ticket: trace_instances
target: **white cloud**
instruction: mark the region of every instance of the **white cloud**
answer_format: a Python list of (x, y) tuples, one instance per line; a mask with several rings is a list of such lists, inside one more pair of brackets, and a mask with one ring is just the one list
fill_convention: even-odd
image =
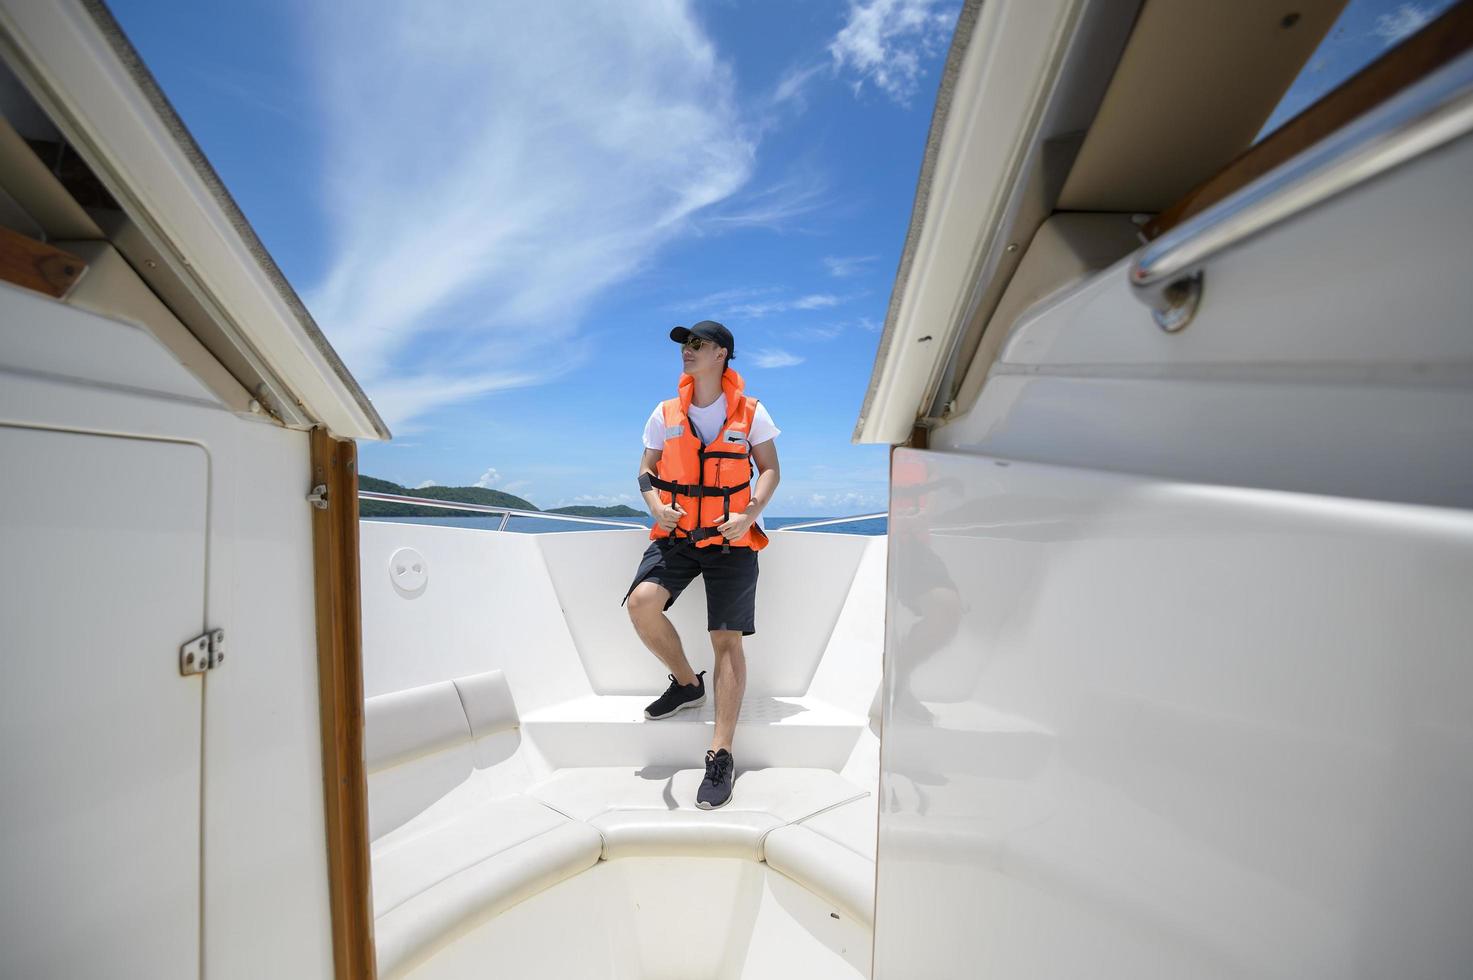
[(773, 295), (782, 291), (777, 287), (744, 287), (710, 294), (691, 301), (675, 304), (669, 309), (715, 317), (730, 316), (757, 318), (793, 311), (808, 311), (835, 307), (846, 298), (823, 292), (778, 298)]
[(798, 328), (791, 331), (791, 336), (802, 340), (824, 341), (834, 339), (843, 332), (843, 324), (831, 324), (823, 326), (810, 326)]
[(780, 79), (771, 97), (771, 102), (774, 106), (792, 102), (800, 109), (806, 108), (806, 89), (811, 80), (830, 66), (820, 64), (807, 66), (796, 66), (788, 70)]
[(804, 358), (780, 349), (762, 349), (751, 356), (752, 361), (760, 368), (778, 368), (794, 366), (803, 362)]
[(684, 312), (703, 312), (708, 311), (723, 312), (739, 301), (745, 301), (780, 292), (782, 288), (773, 286), (740, 287), (723, 290), (703, 296), (697, 299), (674, 304), (666, 309)]
[[(418, 431), (418, 427), (405, 422), (436, 406), (486, 392), (535, 384), (551, 375), (539, 375), (534, 370), (477, 372), (458, 377), (448, 373), (449, 364), (443, 370), (433, 373), (386, 376), (370, 387), (369, 393), (374, 405), (396, 433), (403, 434)], [(579, 361), (568, 360), (554, 370), (571, 370)]]
[(834, 307), (841, 301), (840, 297), (830, 294), (810, 294), (789, 299), (774, 300), (734, 305), (726, 309), (728, 313), (751, 318), (759, 318), (778, 313), (794, 311), (807, 311)]
[(552, 509), (562, 507), (579, 505), (598, 506), (614, 506), (620, 504), (632, 505), (635, 497), (629, 493), (622, 493), (618, 494), (582, 494), (569, 498), (564, 498), (554, 505)]
[(1392, 46), (1419, 30), (1433, 19), (1433, 10), (1417, 4), (1404, 3), (1395, 10), (1378, 16), (1372, 30), (1373, 35), (1382, 39), (1386, 47)]
[(848, 277), (868, 271), (867, 266), (876, 260), (877, 256), (864, 256), (848, 257), (828, 256), (823, 258), (823, 262), (832, 276), (842, 278)]
[(731, 200), (725, 209), (716, 209), (702, 216), (699, 220), (701, 225), (718, 231), (733, 228), (760, 227), (772, 230), (782, 230), (791, 224), (794, 219), (818, 210), (827, 204), (827, 181), (819, 175), (809, 172), (801, 172), (778, 183)]
[(844, 492), (818, 493), (808, 493), (805, 503), (815, 508), (844, 511), (837, 516), (848, 516), (849, 512), (860, 513), (872, 510), (884, 510), (888, 504), (880, 495), (861, 491), (846, 491)]
[[(574, 6), (533, 2), (480, 4), (336, 1), (308, 6), (317, 14), (309, 34), (321, 76), (322, 142), (331, 156), (322, 182), (331, 243), (326, 275), (307, 298), (319, 322), (393, 428), (438, 406), (509, 386), (542, 383), (568, 369), (566, 352), (583, 310), (601, 290), (632, 275), (672, 238), (691, 229), (695, 213), (734, 194), (750, 179), (756, 143), (737, 112), (733, 79), (687, 3), (652, 0)], [(779, 197), (769, 221), (795, 206)]]
[(437, 481), (430, 479), (432, 480), (425, 480), (416, 485), (414, 489), (422, 489), (437, 486), (441, 485)]
[(836, 69), (850, 69), (859, 78), (854, 84), (856, 94), (867, 80), (897, 103), (906, 104), (917, 93), (922, 73), (921, 61), (938, 53), (947, 43), (957, 15), (956, 8), (940, 0), (850, 0), (848, 21), (828, 46)]
[(521, 495), (524, 490), (531, 486), (530, 480), (520, 480), (508, 481), (493, 467), (488, 467), (484, 473), (477, 479), (473, 485), (484, 489), (493, 489), (512, 494)]
[(878, 332), (881, 328), (882, 324), (871, 318), (867, 317), (860, 317), (856, 324), (859, 328), (868, 332)]

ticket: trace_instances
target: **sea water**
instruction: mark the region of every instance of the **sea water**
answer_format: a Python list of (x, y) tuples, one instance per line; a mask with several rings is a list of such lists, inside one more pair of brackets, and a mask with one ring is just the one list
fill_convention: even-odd
[[(611, 526), (541, 518), (511, 517), (503, 530), (519, 533), (545, 533), (565, 531), (586, 531), (615, 530)], [(395, 517), (367, 517), (363, 520), (403, 523), (415, 523), (488, 530), (495, 530), (500, 526), (501, 516), (487, 516), (481, 517), (431, 517), (427, 516)], [(873, 519), (821, 526), (807, 530), (811, 532), (868, 535), (882, 535), (887, 533), (887, 519), (882, 517)], [(770, 531), (791, 525), (826, 519), (821, 517), (763, 517), (764, 527)], [(624, 523), (651, 526), (652, 521), (648, 516), (609, 518)], [(793, 533), (806, 533), (801, 529)]]

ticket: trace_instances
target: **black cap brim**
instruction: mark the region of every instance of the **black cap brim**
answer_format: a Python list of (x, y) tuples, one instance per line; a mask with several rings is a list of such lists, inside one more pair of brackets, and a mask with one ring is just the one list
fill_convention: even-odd
[(735, 358), (734, 341), (729, 331), (721, 324), (711, 321), (700, 321), (691, 327), (677, 326), (671, 330), (670, 337), (673, 341), (683, 344), (691, 337), (697, 337), (728, 350), (728, 359)]

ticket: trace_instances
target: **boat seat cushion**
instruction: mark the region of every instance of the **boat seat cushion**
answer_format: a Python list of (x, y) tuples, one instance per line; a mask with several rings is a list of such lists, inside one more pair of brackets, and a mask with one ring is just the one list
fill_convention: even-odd
[(651, 766), (642, 768), (602, 767), (564, 769), (528, 791), (532, 796), (566, 816), (592, 824), (603, 837), (603, 858), (678, 855), (723, 856), (763, 861), (763, 839), (770, 831), (845, 802), (867, 796), (867, 791), (827, 769), (756, 769), (737, 773), (731, 802), (716, 811), (698, 810), (694, 801), (705, 770)]
[(487, 764), (486, 751), (500, 739), (517, 739), (518, 716), (503, 672), (498, 670), (367, 698), (365, 705), (365, 760), (368, 776), (370, 839), (378, 839), (424, 811)]
[(874, 798), (863, 798), (816, 814), (802, 821), (773, 830), (764, 841), (765, 858), (769, 866), (833, 903), (838, 909), (869, 927), (873, 926), (877, 808)]
[(380, 975), (387, 976), (426, 956), (478, 922), (563, 879), (591, 867), (600, 857), (602, 842), (598, 832), (586, 824), (572, 820), (529, 798), (479, 799), (472, 795), (480, 789), (471, 781), (463, 792), (449, 794), (436, 805), (372, 845), (374, 913)]
[(494, 670), (453, 679), (473, 738), (477, 739), (520, 727), (519, 715), (503, 670)]
[(530, 771), (516, 778), (502, 769), (517, 764), (519, 715), (503, 674), (493, 671), (367, 699), (365, 751), (368, 772), (373, 901), (379, 975), (399, 976), (476, 925), (553, 884), (593, 866), (601, 858), (684, 855), (765, 860), (764, 841), (777, 837), (782, 871), (857, 916), (872, 904), (873, 863), (860, 854), (873, 852), (874, 803), (865, 789), (826, 769), (756, 769), (738, 772), (730, 804), (713, 812), (694, 806), (704, 769), (608, 767), (562, 769), (535, 786)]

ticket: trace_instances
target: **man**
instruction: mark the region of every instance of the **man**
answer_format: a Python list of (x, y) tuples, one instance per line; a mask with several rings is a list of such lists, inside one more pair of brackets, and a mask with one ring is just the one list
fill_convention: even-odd
[[(683, 651), (679, 636), (664, 613), (696, 575), (704, 575), (709, 633), (715, 656), (716, 722), (696, 805), (714, 810), (730, 801), (735, 772), (732, 742), (745, 687), (746, 671), (742, 638), (755, 632), (755, 601), (758, 572), (757, 552), (768, 543), (759, 516), (778, 486), (780, 475), (774, 439), (779, 433), (766, 409), (745, 394), (743, 380), (728, 364), (735, 355), (733, 336), (724, 325), (709, 320), (671, 330), (670, 338), (681, 345), (683, 368), (675, 397), (658, 404), (647, 422), (638, 479), (654, 521), (649, 545), (625, 599), (632, 622), (641, 640), (669, 669), (670, 688), (645, 709), (647, 719), (661, 719), (705, 703), (704, 672), (694, 673)], [(753, 482), (753, 464), (761, 472)]]

